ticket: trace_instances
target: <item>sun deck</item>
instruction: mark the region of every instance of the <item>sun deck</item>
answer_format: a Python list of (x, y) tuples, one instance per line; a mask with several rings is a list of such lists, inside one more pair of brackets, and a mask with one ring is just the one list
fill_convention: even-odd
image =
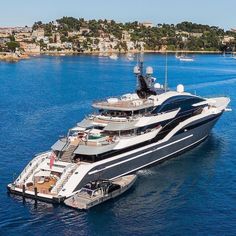
[(92, 106), (95, 108), (102, 109), (110, 110), (129, 111), (135, 111), (147, 108), (154, 106), (154, 102), (153, 100), (145, 99), (140, 99), (140, 98), (132, 100), (123, 100), (116, 98), (109, 98), (111, 99), (106, 99), (108, 100), (94, 102)]

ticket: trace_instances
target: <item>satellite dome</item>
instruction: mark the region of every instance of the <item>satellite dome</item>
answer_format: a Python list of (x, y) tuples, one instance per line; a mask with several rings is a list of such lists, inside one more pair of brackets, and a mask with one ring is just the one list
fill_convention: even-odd
[(154, 88), (158, 89), (162, 88), (161, 87), (160, 83), (155, 83), (154, 86)]
[(148, 75), (152, 75), (153, 73), (153, 68), (149, 66), (146, 68), (146, 74)]
[(180, 83), (177, 87), (177, 92), (179, 93), (183, 93), (184, 91), (184, 86), (181, 84)]
[(140, 69), (139, 66), (135, 66), (133, 70), (134, 74), (139, 74), (140, 73)]

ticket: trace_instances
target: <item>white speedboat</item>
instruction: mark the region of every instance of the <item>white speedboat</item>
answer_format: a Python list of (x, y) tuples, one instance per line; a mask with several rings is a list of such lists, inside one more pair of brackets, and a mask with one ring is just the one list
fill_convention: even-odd
[(193, 62), (194, 60), (194, 58), (185, 56), (180, 56), (177, 58), (181, 61), (188, 62)]
[(118, 58), (117, 54), (113, 54), (108, 57), (113, 60), (117, 60)]

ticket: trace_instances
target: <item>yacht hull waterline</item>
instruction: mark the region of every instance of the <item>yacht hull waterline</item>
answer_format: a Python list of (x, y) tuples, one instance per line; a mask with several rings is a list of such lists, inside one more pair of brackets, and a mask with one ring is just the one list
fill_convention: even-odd
[(119, 99), (113, 98), (103, 102), (96, 102), (93, 106), (101, 112), (96, 116), (87, 117), (84, 121), (79, 123), (69, 131), (66, 138), (60, 139), (52, 146), (52, 150), (38, 155), (28, 164), (15, 181), (7, 186), (9, 192), (15, 194), (44, 201), (59, 203), (79, 192), (87, 183), (101, 179), (113, 179), (133, 173), (139, 170), (159, 163), (176, 156), (193, 148), (206, 140), (215, 124), (227, 108), (230, 101), (228, 97), (203, 98), (184, 92), (183, 86), (177, 86), (177, 91), (169, 91), (158, 85), (153, 86), (152, 69), (147, 68), (147, 77), (142, 76), (142, 63), (134, 70), (140, 84), (135, 94), (124, 95)]

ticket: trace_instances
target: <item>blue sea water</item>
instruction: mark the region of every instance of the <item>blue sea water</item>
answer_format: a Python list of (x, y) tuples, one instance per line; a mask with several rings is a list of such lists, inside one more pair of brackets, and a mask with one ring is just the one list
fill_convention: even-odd
[[(236, 235), (236, 111), (235, 93), (236, 89), (236, 61), (229, 57), (224, 57), (220, 55), (194, 55), (195, 62), (180, 62), (172, 55), (168, 56), (168, 67), (169, 87), (175, 88), (177, 84), (183, 83), (188, 91), (205, 96), (226, 95), (231, 97), (232, 112), (223, 115), (206, 141), (196, 148), (178, 157), (153, 167), (138, 171), (138, 179), (134, 187), (124, 195), (85, 212), (73, 210), (61, 205), (56, 205), (25, 199), (7, 194), (6, 186), (24, 167), (32, 158), (35, 153), (48, 150), (55, 141), (86, 114), (92, 111), (90, 105), (93, 100), (132, 91), (135, 87), (136, 81), (132, 73), (132, 69), (135, 63), (120, 57), (116, 62), (104, 57), (80, 56), (51, 57), (47, 56), (37, 57), (15, 63), (0, 62), (0, 235)], [(150, 54), (145, 54), (145, 60), (146, 64), (153, 66), (157, 79), (163, 83), (165, 71), (165, 56)]]

